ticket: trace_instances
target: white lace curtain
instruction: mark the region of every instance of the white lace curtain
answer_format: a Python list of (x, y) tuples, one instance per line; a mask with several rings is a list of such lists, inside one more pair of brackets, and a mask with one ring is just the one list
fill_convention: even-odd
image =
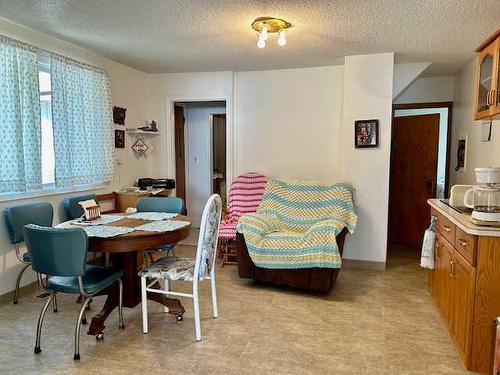
[(103, 71), (62, 56), (53, 54), (51, 58), (52, 102), (52, 116), (54, 140), (55, 168), (55, 181), (56, 187), (65, 187), (83, 184), (92, 184), (110, 181), (113, 177), (114, 172), (113, 153), (112, 106), (109, 76)]
[(42, 183), (41, 160), (41, 139), (40, 102), (38, 84), (38, 71), (36, 50), (28, 45), (0, 36), (0, 132), (2, 139), (2, 145), (0, 149), (0, 192), (23, 192), (41, 189)]

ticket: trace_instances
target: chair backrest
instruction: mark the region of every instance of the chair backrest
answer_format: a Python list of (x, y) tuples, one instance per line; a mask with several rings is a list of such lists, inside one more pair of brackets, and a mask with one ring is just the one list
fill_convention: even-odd
[(267, 184), (258, 212), (259, 213), (277, 216), (282, 231), (306, 232), (315, 222), (329, 219), (341, 220), (352, 234), (356, 226), (357, 218), (353, 195), (354, 189), (350, 183), (329, 183), (316, 181), (271, 179)]
[(25, 242), (30, 255), (33, 270), (40, 273), (52, 276), (83, 276), (85, 273), (85, 268), (88, 245), (88, 238), (84, 230), (80, 228), (57, 229), (29, 224), (24, 227)]
[(266, 187), (267, 177), (261, 174), (253, 172), (250, 172), (239, 176), (234, 179), (230, 187), (228, 203), (228, 222), (232, 222), (237, 223), (241, 215), (247, 213), (253, 213), (257, 211)]
[(71, 220), (79, 218), (83, 216), (84, 212), (83, 208), (77, 203), (79, 202), (92, 199), (96, 200), (96, 194), (89, 194), (87, 195), (83, 195), (74, 197), (66, 198), (63, 200), (64, 209), (67, 220)]
[(156, 212), (175, 213), (179, 214), (183, 211), (184, 207), (184, 202), (181, 198), (175, 197), (142, 197), (137, 200), (136, 207), (139, 212)]
[(194, 273), (196, 279), (202, 279), (211, 275), (212, 271), (214, 270), (218, 237), (218, 233), (222, 210), (222, 202), (221, 197), (217, 194), (213, 194), (208, 200), (203, 210), (200, 228), (196, 258)]
[(53, 218), (53, 208), (51, 204), (47, 202), (42, 202), (38, 203), (33, 203), (7, 207), (4, 211), (4, 217), (11, 244), (21, 243), (24, 239), (23, 229), (26, 224), (34, 224), (42, 226), (52, 226)]

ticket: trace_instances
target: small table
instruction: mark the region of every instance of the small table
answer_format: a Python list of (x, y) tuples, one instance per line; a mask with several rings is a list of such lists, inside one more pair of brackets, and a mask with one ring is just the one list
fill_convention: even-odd
[[(139, 258), (142, 262), (141, 250), (158, 247), (161, 245), (177, 243), (188, 237), (191, 225), (191, 220), (188, 216), (178, 215), (171, 220), (186, 221), (190, 224), (169, 232), (135, 231), (118, 236), (105, 238), (97, 237), (89, 237), (89, 251), (95, 252), (108, 253), (113, 267), (122, 271), (123, 293), (123, 306), (131, 308), (139, 304), (141, 300), (140, 278), (138, 274)], [(112, 285), (96, 295), (108, 295), (101, 311), (93, 317), (87, 335), (97, 335), (102, 333), (105, 327), (104, 322), (112, 311), (119, 305), (119, 290), (117, 285)], [(182, 319), (185, 310), (178, 299), (172, 299), (160, 294), (155, 293), (147, 295), (149, 299), (164, 305), (168, 308), (168, 313)], [(124, 216), (124, 218), (105, 225), (110, 226), (135, 227), (152, 221), (133, 219)], [(76, 225), (70, 225), (66, 222), (58, 225), (58, 227), (79, 227)], [(152, 287), (161, 287), (158, 284)]]

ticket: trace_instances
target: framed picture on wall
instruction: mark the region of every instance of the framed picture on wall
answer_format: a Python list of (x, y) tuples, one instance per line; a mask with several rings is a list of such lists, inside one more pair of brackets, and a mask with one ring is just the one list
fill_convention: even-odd
[(354, 132), (354, 138), (355, 148), (371, 148), (378, 147), (379, 143), (379, 120), (374, 119), (370, 120), (359, 120), (355, 121)]
[(115, 148), (125, 148), (125, 132), (126, 131), (122, 130), (115, 129)]

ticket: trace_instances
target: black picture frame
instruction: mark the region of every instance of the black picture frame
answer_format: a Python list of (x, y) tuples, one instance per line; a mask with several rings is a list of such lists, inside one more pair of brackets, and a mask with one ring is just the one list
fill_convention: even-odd
[(115, 148), (121, 148), (121, 149), (125, 148), (125, 132), (126, 131), (122, 130), (115, 129)]
[(371, 119), (369, 120), (359, 120), (355, 121), (354, 128), (354, 142), (355, 148), (375, 148), (379, 146), (379, 119)]
[(113, 108), (113, 120), (114, 124), (120, 125), (124, 125), (125, 124), (126, 112), (126, 108), (123, 108), (115, 106)]

